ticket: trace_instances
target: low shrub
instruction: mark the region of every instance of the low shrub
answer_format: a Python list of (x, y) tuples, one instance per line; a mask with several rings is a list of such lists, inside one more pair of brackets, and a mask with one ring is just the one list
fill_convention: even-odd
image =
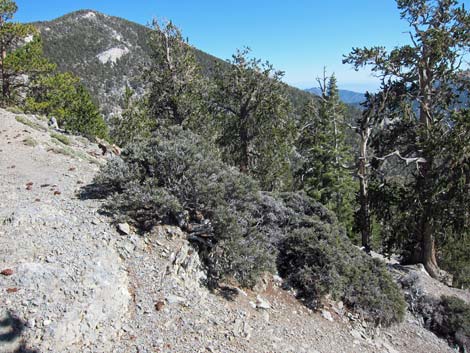
[(440, 335), (445, 337), (452, 343), (458, 346), (461, 352), (470, 352), (470, 305), (466, 303), (462, 300), (455, 297), (443, 297), (438, 310), (434, 314), (432, 325), (433, 330)]
[(51, 137), (57, 140), (63, 144), (66, 145), (70, 145), (71, 142), (69, 138), (67, 136), (57, 133), (53, 132), (49, 135), (51, 135)]
[[(160, 223), (177, 224), (187, 231), (206, 266), (210, 286), (215, 285), (227, 277), (236, 280), (243, 286), (253, 286), (262, 273), (279, 271), (291, 286), (297, 289), (307, 305), (315, 307), (323, 294), (332, 293), (352, 308), (370, 319), (385, 324), (401, 319), (404, 309), (404, 302), (383, 265), (367, 257), (354, 248), (332, 212), (302, 193), (263, 193), (254, 179), (221, 162), (218, 152), (207, 142), (193, 133), (176, 126), (158, 130), (150, 139), (129, 144), (120, 156), (111, 160), (104, 166), (95, 181), (109, 197), (106, 208), (145, 231)], [(206, 229), (201, 236), (191, 231), (202, 226)]]
[(377, 260), (371, 258), (358, 249), (354, 247), (338, 227), (336, 223), (328, 223), (312, 218), (309, 228), (301, 228), (291, 232), (281, 244), (279, 262), (280, 275), (287, 279), (287, 283), (298, 290), (298, 296), (309, 306), (315, 308), (319, 306), (324, 295), (331, 294), (334, 299), (343, 301), (348, 307), (361, 314), (366, 319), (378, 324), (386, 325), (403, 320), (406, 306), (403, 296), (388, 272), (384, 264)]
[(38, 144), (38, 142), (33, 138), (29, 136), (27, 137), (23, 140), (24, 145), (32, 147), (36, 147)]
[(43, 126), (37, 122), (33, 121), (29, 119), (24, 116), (19, 115), (15, 117), (15, 119), (16, 121), (25, 125), (38, 131), (47, 132), (47, 128)]
[(113, 194), (108, 205), (109, 209), (123, 215), (143, 230), (148, 230), (160, 223), (175, 223), (184, 226), (185, 210), (191, 220), (196, 213), (211, 221), (212, 232), (205, 238), (195, 238), (202, 257), (208, 268), (210, 282), (214, 284), (223, 277), (231, 276), (246, 286), (253, 285), (259, 273), (265, 270), (273, 271), (276, 254), (268, 242), (258, 240), (260, 236), (255, 230), (256, 220), (251, 217), (249, 207), (258, 197), (258, 185), (253, 179), (222, 163), (215, 149), (196, 135), (177, 127), (161, 130), (148, 140), (131, 144), (123, 152), (120, 158), (113, 159), (104, 167), (96, 182)]
[(426, 294), (420, 286), (420, 282), (418, 276), (413, 273), (402, 278), (400, 282), (404, 290), (407, 303), (408, 301), (409, 310), (416, 316), (422, 318), (425, 327), (433, 332), (437, 335), (446, 339), (450, 345), (456, 346), (459, 352), (465, 353), (470, 351), (470, 305), (462, 300), (456, 297), (443, 296), (439, 298), (433, 295)]

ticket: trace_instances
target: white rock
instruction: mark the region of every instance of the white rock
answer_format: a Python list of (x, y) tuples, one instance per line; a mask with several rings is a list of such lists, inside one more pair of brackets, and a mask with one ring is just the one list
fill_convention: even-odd
[(258, 308), (268, 310), (266, 309), (271, 309), (271, 304), (265, 299), (259, 296), (257, 296), (256, 301), (256, 307)]
[(118, 230), (122, 233), (126, 235), (129, 235), (130, 233), (130, 227), (128, 223), (119, 223), (117, 226)]
[(110, 62), (114, 64), (119, 59), (125, 55), (129, 53), (129, 49), (126, 47), (123, 48), (115, 47), (107, 50), (97, 55), (98, 60), (102, 63), (105, 64)]
[(326, 310), (322, 310), (321, 312), (321, 316), (325, 319), (329, 321), (333, 322), (334, 320), (330, 312)]
[(185, 302), (186, 299), (182, 297), (170, 294), (171, 295), (167, 295), (166, 298), (165, 298), (169, 305), (170, 304), (179, 304)]

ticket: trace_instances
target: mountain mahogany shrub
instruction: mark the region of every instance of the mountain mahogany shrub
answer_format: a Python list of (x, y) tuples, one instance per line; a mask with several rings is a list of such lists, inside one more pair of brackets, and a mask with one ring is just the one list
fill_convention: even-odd
[(336, 222), (327, 223), (314, 216), (304, 222), (307, 227), (298, 228), (289, 234), (280, 245), (280, 254), (278, 260), (278, 268), (281, 275), (286, 278), (288, 285), (298, 290), (298, 297), (303, 299), (306, 305), (315, 308), (319, 306), (323, 296), (330, 293), (334, 299), (341, 300), (351, 309), (377, 324), (388, 325), (402, 320), (404, 315), (406, 306), (402, 295), (383, 263), (369, 257), (352, 245)]
[(334, 214), (321, 205), (302, 193), (263, 193), (254, 179), (221, 162), (217, 151), (208, 143), (193, 133), (178, 126), (157, 131), (151, 139), (130, 144), (122, 153), (121, 157), (113, 159), (104, 166), (96, 180), (111, 196), (107, 205), (108, 209), (125, 217), (143, 230), (148, 230), (159, 223), (178, 224), (184, 214), (190, 218), (198, 212), (211, 222), (212, 230), (207, 237), (190, 237), (198, 247), (200, 256), (205, 263), (210, 285), (215, 285), (221, 280), (228, 277), (235, 279), (243, 286), (253, 286), (263, 272), (273, 272), (277, 269), (310, 305), (320, 299), (322, 295), (329, 293), (341, 298), (353, 309), (365, 314), (376, 315), (379, 322), (391, 322), (398, 319), (403, 311), (398, 291), (385, 271), (384, 267), (366, 257), (350, 243)]
[(216, 150), (198, 136), (179, 127), (158, 130), (151, 139), (131, 144), (124, 150), (120, 158), (113, 159), (103, 169), (95, 181), (112, 194), (107, 207), (111, 210), (125, 216), (141, 229), (148, 230), (160, 223), (177, 223), (184, 211), (193, 214), (197, 211), (212, 222), (213, 232), (207, 240), (199, 239), (200, 254), (207, 267), (211, 284), (215, 284), (224, 277), (233, 277), (243, 285), (252, 286), (262, 271), (274, 271), (276, 252), (262, 234), (256, 231), (256, 220), (252, 218), (251, 205), (257, 203), (259, 186), (252, 178), (221, 162)]
[(442, 297), (439, 309), (434, 313), (431, 325), (431, 329), (439, 335), (446, 337), (449, 342), (458, 346), (460, 352), (470, 352), (470, 305), (466, 303), (462, 300), (455, 297)]

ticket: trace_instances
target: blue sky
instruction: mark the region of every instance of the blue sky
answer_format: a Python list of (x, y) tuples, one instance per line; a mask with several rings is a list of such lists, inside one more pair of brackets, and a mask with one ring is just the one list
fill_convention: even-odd
[(238, 47), (249, 46), (253, 51), (253, 55), (264, 60), (268, 60), (278, 69), (285, 71), (285, 82), (301, 88), (316, 86), (315, 78), (321, 75), (324, 65), (329, 73), (335, 72), (341, 88), (359, 91), (374, 90), (377, 86), (377, 81), (366, 72), (356, 72), (348, 66), (341, 63), (343, 55), (348, 53), (352, 47), (382, 45), (391, 48), (408, 42), (406, 22), (400, 20), (395, 0), (199, 0), (63, 0), (17, 0), (19, 10), (15, 19), (22, 22), (53, 19), (69, 12), (80, 9), (93, 9), (111, 15), (122, 17), (145, 25), (155, 17), (169, 19), (181, 28), (184, 34), (195, 47), (226, 60)]

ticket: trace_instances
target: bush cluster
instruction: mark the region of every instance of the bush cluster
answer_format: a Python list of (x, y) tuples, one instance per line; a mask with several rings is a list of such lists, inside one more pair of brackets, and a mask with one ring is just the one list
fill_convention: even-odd
[(212, 233), (197, 244), (208, 268), (210, 280), (215, 283), (224, 276), (231, 276), (244, 285), (253, 285), (261, 271), (274, 271), (275, 253), (270, 244), (260, 239), (261, 235), (256, 230), (256, 223), (250, 213), (250, 205), (255, 204), (258, 197), (259, 186), (253, 179), (222, 163), (215, 149), (208, 143), (196, 135), (179, 127), (173, 127), (166, 129), (162, 129), (151, 138), (142, 142), (133, 143), (124, 150), (121, 157), (110, 161), (96, 181), (114, 193), (108, 205), (111, 209), (125, 215), (141, 229), (148, 230), (160, 223), (180, 223), (182, 218), (192, 218), (196, 213), (211, 221)]
[(206, 266), (210, 285), (215, 285), (222, 279), (233, 278), (243, 286), (253, 286), (262, 273), (278, 271), (287, 279), (287, 283), (298, 290), (299, 295), (309, 306), (317, 306), (322, 295), (331, 293), (367, 318), (386, 324), (402, 319), (405, 302), (382, 264), (366, 257), (350, 243), (334, 214), (302, 193), (263, 193), (254, 179), (221, 162), (218, 152), (208, 142), (191, 132), (176, 126), (156, 131), (151, 138), (130, 144), (121, 155), (104, 166), (96, 181), (110, 196), (107, 207), (145, 231), (160, 223), (179, 224), (195, 222), (197, 217), (210, 221), (210, 233), (202, 237), (192, 237)]
[(351, 309), (360, 314), (366, 319), (382, 325), (388, 325), (403, 320), (406, 306), (403, 296), (382, 262), (376, 259), (372, 259), (359, 249), (353, 246), (336, 221), (330, 222), (334, 218), (330, 216), (326, 220), (313, 216), (300, 228), (294, 230), (284, 239), (280, 246), (279, 269), (281, 276), (287, 279), (287, 283), (298, 290), (297, 295), (304, 301), (307, 306), (315, 308), (321, 305), (321, 300), (324, 295), (329, 294), (336, 300), (341, 300)]

